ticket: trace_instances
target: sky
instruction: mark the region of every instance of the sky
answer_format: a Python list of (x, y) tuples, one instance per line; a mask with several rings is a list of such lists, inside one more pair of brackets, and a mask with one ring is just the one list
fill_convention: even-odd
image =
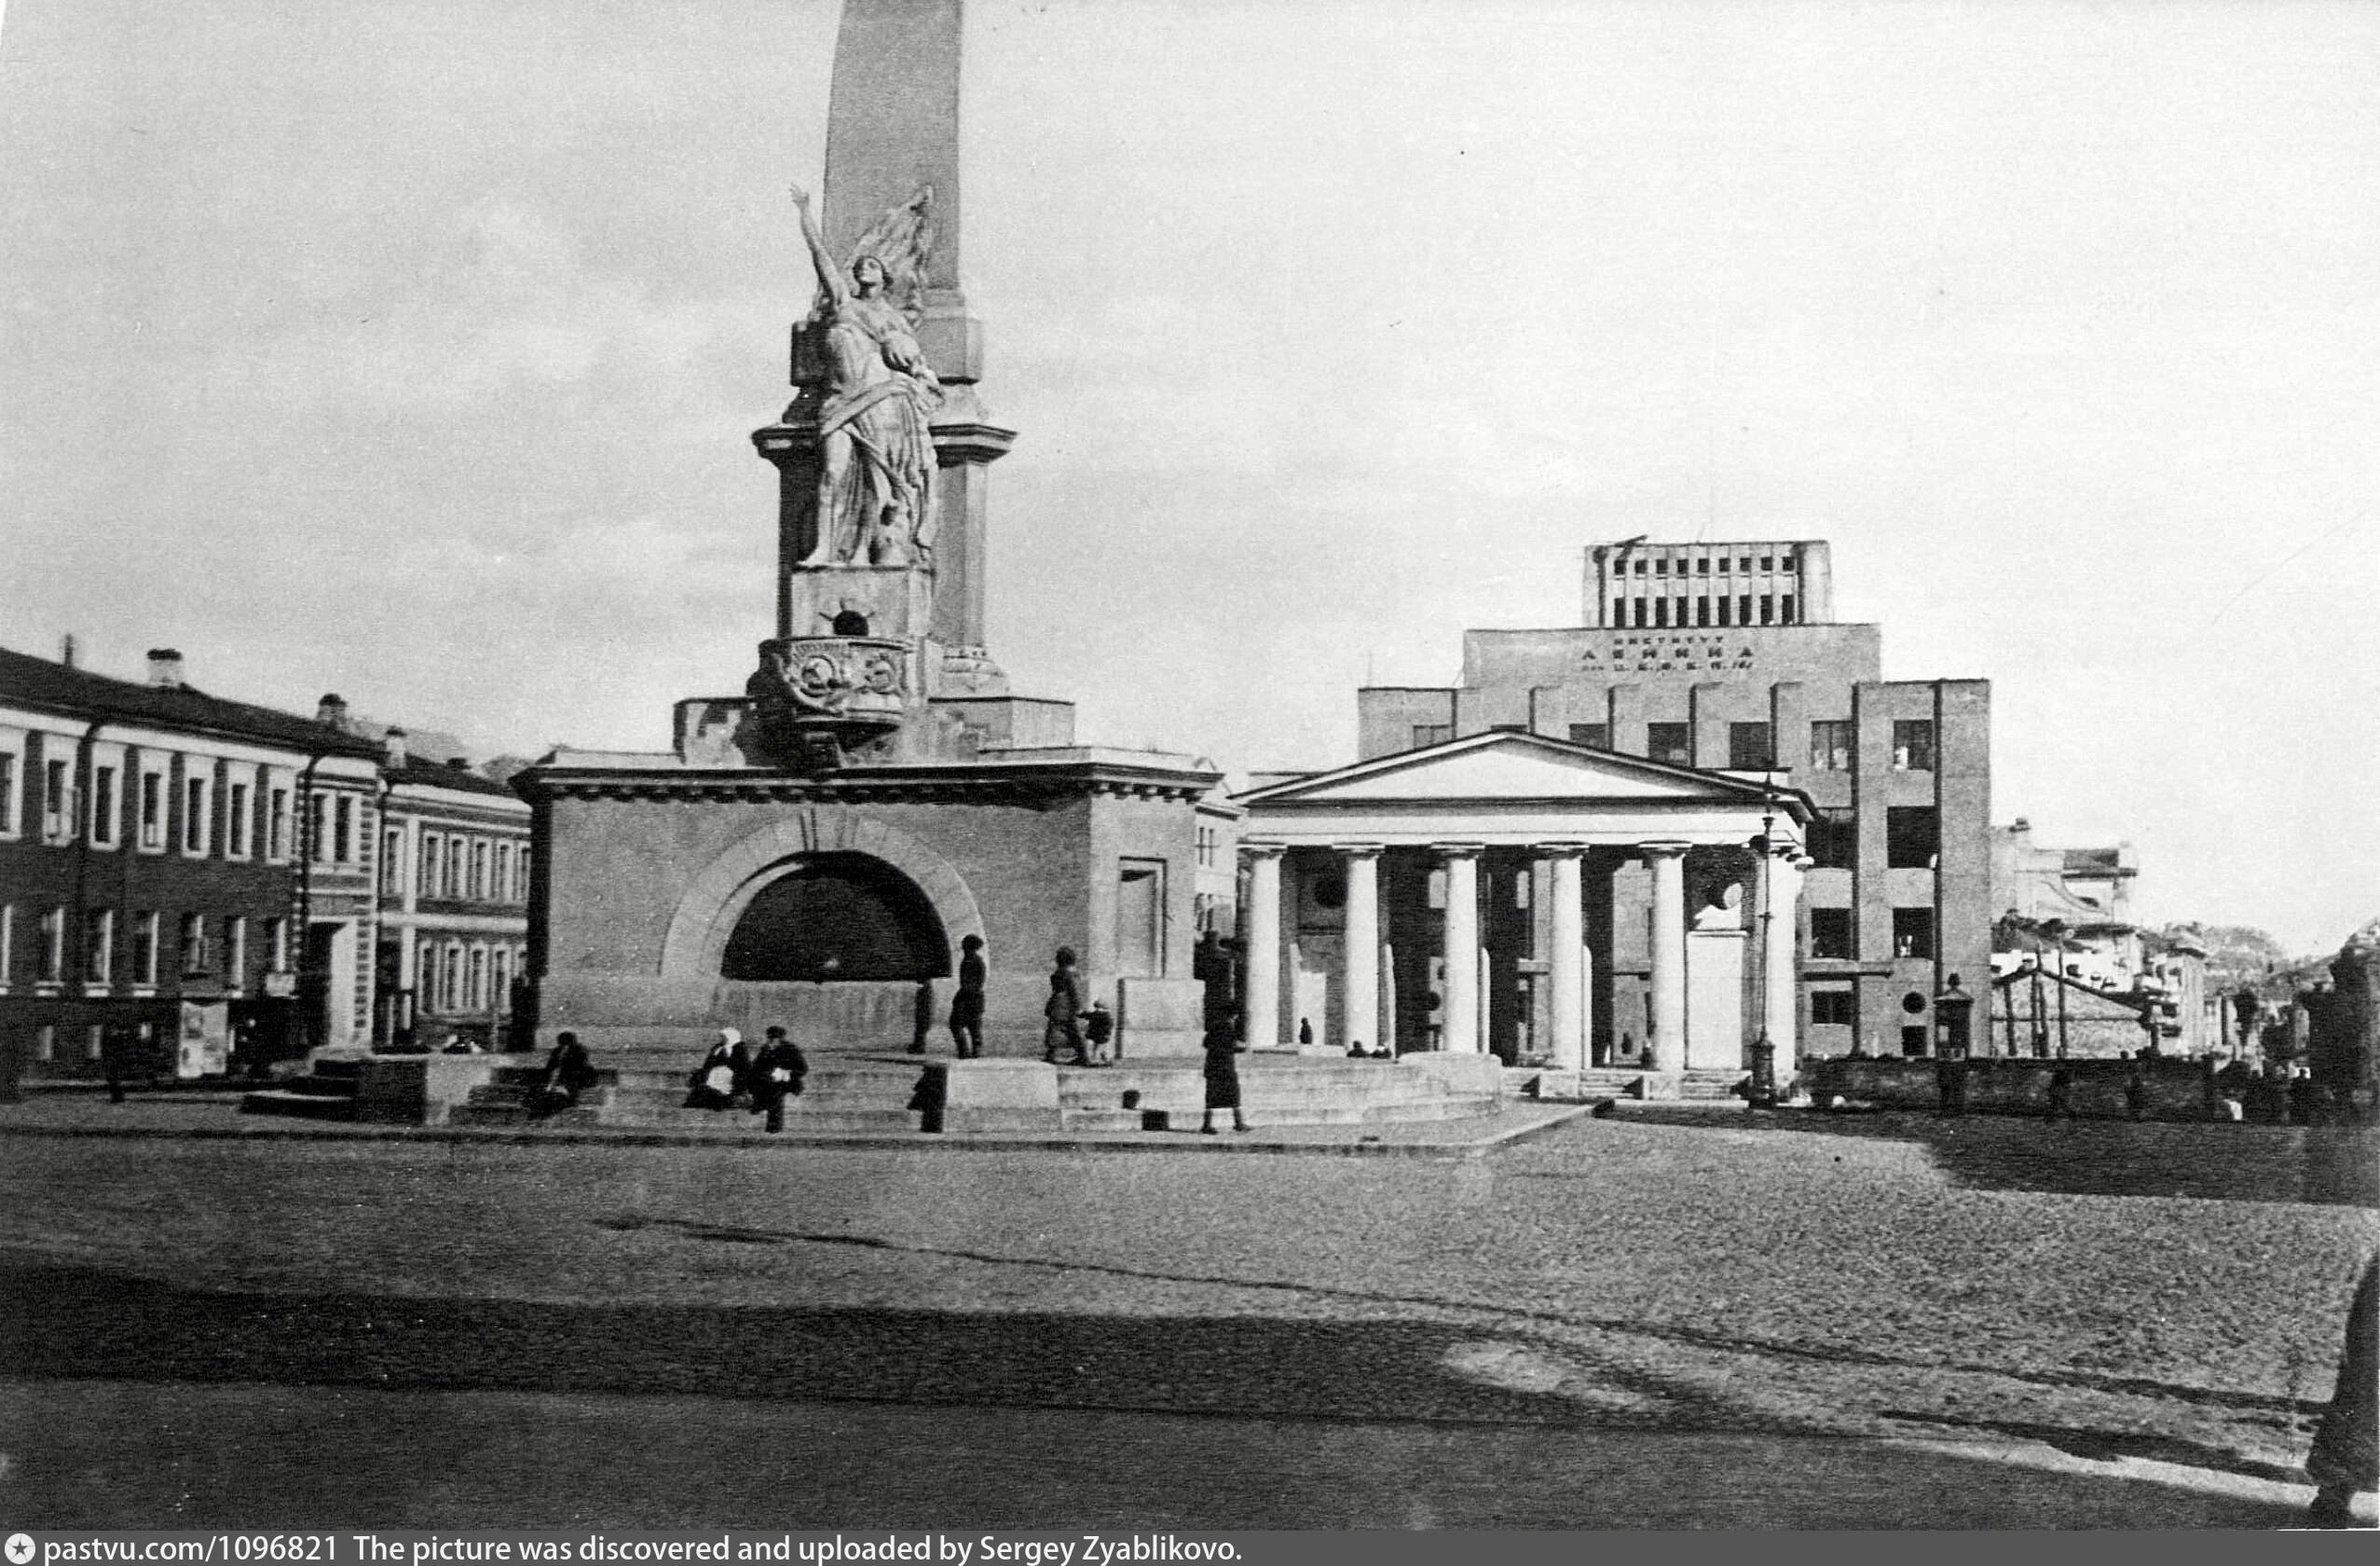
[[(1020, 693), (1076, 700), (1086, 739), (1201, 753), (1236, 771), (1350, 762), (1361, 683), (1451, 684), (1465, 627), (1577, 625), (1581, 548), (1627, 536), (1831, 539), (1838, 618), (1882, 624), (1887, 678), (1992, 681), (1994, 813), (2053, 845), (2138, 844), (2141, 917), (2263, 925), (2296, 951), (2327, 948), (2380, 911), (2380, 7), (2346, 4), (1609, 4), (1432, 0), (974, 0), (966, 31), (964, 282), (989, 339), (984, 399), (1021, 437), (991, 474), (991, 643)], [(145, 648), (178, 646), (201, 689), (305, 711), (335, 689), (362, 715), (456, 732), (481, 752), (666, 748), (674, 700), (737, 691), (773, 613), (774, 476), (747, 438), (785, 404), (786, 335), (813, 287), (784, 187), (818, 180), (837, 9), (830, 0), (7, 0), (0, 37), (0, 646), (48, 654), (72, 631), (89, 667), (138, 679)]]

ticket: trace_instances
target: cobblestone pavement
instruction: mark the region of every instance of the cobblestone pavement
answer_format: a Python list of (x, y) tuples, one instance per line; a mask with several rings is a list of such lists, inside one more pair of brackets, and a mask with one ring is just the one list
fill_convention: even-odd
[[(1578, 1121), (1473, 1161), (832, 1149), (0, 1137), (11, 1200), (0, 1213), (0, 1372), (27, 1387), (116, 1386), (133, 1404), (180, 1386), (576, 1398), (777, 1400), (1129, 1418), (1375, 1423), (1507, 1432), (1521, 1450), (1657, 1437), (1953, 1439), (2286, 1484), (2332, 1382), (2347, 1295), (2380, 1220), (2360, 1206), (1992, 1189), (1918, 1141), (1714, 1121), (1675, 1123)], [(2112, 1142), (2043, 1144), (2051, 1161), (2127, 1157), (2123, 1126)]]

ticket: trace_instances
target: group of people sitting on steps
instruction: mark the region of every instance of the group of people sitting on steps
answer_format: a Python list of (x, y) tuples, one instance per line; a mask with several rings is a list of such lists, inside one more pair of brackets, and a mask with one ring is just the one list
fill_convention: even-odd
[(785, 1027), (773, 1025), (765, 1030), (764, 1042), (756, 1056), (734, 1028), (720, 1029), (718, 1041), (690, 1076), (684, 1107), (718, 1111), (740, 1108), (766, 1116), (766, 1130), (774, 1133), (783, 1130), (786, 1102), (801, 1094), (808, 1068), (803, 1052), (788, 1038)]

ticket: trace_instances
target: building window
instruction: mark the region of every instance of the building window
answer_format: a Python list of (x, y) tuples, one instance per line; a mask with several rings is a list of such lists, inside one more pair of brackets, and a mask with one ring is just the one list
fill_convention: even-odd
[(1765, 722), (1732, 722), (1729, 725), (1730, 742), (1730, 768), (1736, 770), (1769, 770), (1774, 763), (1771, 724)]
[(486, 953), (485, 948), (473, 947), (468, 955), (466, 1009), (472, 1011), (486, 1010)]
[(1886, 811), (1887, 868), (1908, 869), (1934, 869), (1939, 842), (1938, 813), (1935, 807), (1892, 807)]
[(1659, 628), (1665, 628), (1669, 626), (1670, 621), (1669, 610), (1671, 600), (1665, 598), (1654, 600), (1655, 626)]
[(0, 904), (0, 993), (7, 989), (12, 974), (14, 905)]
[(1601, 723), (1579, 724), (1568, 724), (1568, 736), (1571, 743), (1594, 749), (1607, 750), (1610, 749), (1609, 724)]
[(1810, 828), (1808, 848), (1816, 868), (1848, 870), (1854, 868), (1857, 855), (1856, 814), (1850, 808), (1831, 807), (1819, 810)]
[(1812, 1024), (1816, 1025), (1853, 1026), (1857, 1023), (1853, 991), (1848, 988), (1813, 988), (1810, 993)]
[(19, 815), (17, 804), (19, 782), (19, 763), (17, 754), (9, 751), (0, 751), (0, 836), (16, 836)]
[(242, 987), (245, 982), (247, 948), (247, 917), (243, 915), (230, 915), (225, 921), (226, 960), (225, 968), (227, 981), (234, 987)]
[(35, 1059), (46, 1063), (55, 1061), (56, 1031), (54, 1024), (44, 1023), (35, 1030)]
[(528, 845), (523, 845), (518, 849), (515, 864), (515, 873), (517, 878), (515, 900), (525, 903), (529, 900), (531, 886), (531, 851)]
[(380, 871), (381, 890), (386, 895), (394, 896), (402, 894), (404, 861), (403, 851), (403, 833), (401, 830), (391, 829), (384, 831)]
[(1737, 598), (1737, 624), (1742, 626), (1751, 626), (1754, 623), (1753, 609), (1754, 599), (1750, 595), (1742, 595)]
[(470, 889), (471, 897), (477, 901), (489, 898), (488, 871), (490, 859), (490, 845), (485, 840), (473, 842), (471, 851)]
[(1812, 908), (1810, 912), (1810, 955), (1813, 959), (1835, 960), (1853, 960), (1856, 955), (1852, 909), (1847, 908)]
[(442, 896), (450, 900), (458, 899), (462, 893), (463, 840), (450, 837), (444, 844), (442, 881)]
[(112, 845), (118, 840), (116, 785), (117, 770), (111, 766), (93, 766), (89, 839), (96, 845)]
[(1730, 626), (1732, 623), (1731, 611), (1733, 603), (1731, 597), (1722, 596), (1716, 598), (1717, 611), (1717, 625), (1722, 627)]
[(182, 848), (186, 855), (204, 855), (208, 846), (208, 780), (203, 776), (186, 776), (185, 780), (185, 803)]
[(1696, 625), (1701, 626), (1708, 626), (1712, 624), (1711, 600), (1706, 597), (1700, 597), (1695, 599), (1696, 609)]
[(89, 910), (87, 916), (86, 981), (93, 985), (112, 983), (115, 927), (115, 911), (111, 909)]
[(1668, 574), (1669, 562), (1666, 557), (1660, 557), (1653, 560), (1653, 573), (1658, 576), (1664, 576)]
[(103, 1024), (91, 1023), (85, 1030), (87, 1058), (96, 1061), (104, 1058), (104, 1029)]
[(1764, 573), (1773, 571), (1774, 568), (1774, 556), (1761, 556), (1759, 562), (1759, 570)]
[(336, 798), (334, 814), (335, 827), (333, 859), (339, 863), (349, 863), (355, 857), (355, 802), (351, 797), (342, 794)]
[(491, 954), (490, 1003), (491, 1009), (500, 1013), (510, 1011), (510, 953), (499, 948)]
[(1936, 765), (1935, 723), (1930, 720), (1902, 720), (1892, 724), (1893, 770), (1934, 772)]
[[(1638, 628), (1646, 628), (1648, 625), (1648, 599), (1641, 596), (1634, 599), (1634, 625)], [(1638, 567), (1641, 570), (1641, 561)]]
[(42, 809), (45, 835), (54, 841), (63, 837), (70, 814), (68, 809), (69, 774), (67, 763), (62, 760), (49, 760), (45, 762)]
[(1455, 736), (1452, 724), (1414, 724), (1411, 731), (1412, 748), (1417, 749), (1448, 742)]
[(1690, 737), (1690, 724), (1676, 722), (1657, 722), (1648, 724), (1648, 756), (1653, 760), (1681, 766), (1691, 764)]
[(1772, 596), (1764, 594), (1758, 597), (1758, 605), (1759, 624), (1766, 625), (1773, 623), (1774, 605)]
[(285, 789), (272, 789), (268, 796), (267, 850), (269, 857), (275, 859), (284, 859), (288, 856), (289, 794)]
[[(507, 843), (498, 845), (495, 853), (494, 870), (490, 896), (493, 900), (508, 900), (512, 898), (513, 877), (513, 846)], [(1212, 864), (1211, 857), (1200, 859), (1200, 864)], [(1212, 829), (1205, 829), (1211, 840)]]
[(1847, 720), (1812, 721), (1811, 729), (1810, 765), (1812, 771), (1830, 772), (1847, 772), (1852, 770), (1854, 732), (1853, 723)]
[(436, 1010), (435, 982), (435, 953), (429, 945), (422, 945), (417, 949), (414, 986), (417, 1007), (427, 1010)]
[(162, 774), (144, 771), (139, 778), (139, 845), (145, 849), (163, 849), (165, 829), (164, 778)]
[(459, 946), (449, 946), (445, 955), (444, 982), (442, 988), (442, 1009), (450, 1012), (461, 1010), (461, 952)]
[(1896, 908), (1893, 910), (1894, 956), (1905, 959), (1932, 959), (1935, 955), (1935, 928), (1934, 911), (1930, 908)]
[(201, 914), (185, 914), (180, 920), (181, 972), (186, 979), (203, 976), (209, 968), (205, 918)]
[(246, 859), (251, 851), (251, 812), (252, 793), (250, 785), (244, 782), (233, 782), (228, 785), (226, 798), (226, 851), (227, 858)]
[(62, 981), (63, 970), (64, 939), (67, 910), (54, 906), (42, 915), (40, 930), (40, 953), (36, 976), (38, 982), (55, 983)]
[(137, 914), (134, 920), (133, 982), (139, 984), (153, 985), (158, 982), (160, 915), (153, 911)]
[(437, 872), (440, 839), (431, 834), (425, 833), (420, 836), (417, 859), (417, 894), (423, 899), (438, 896)]
[(1795, 604), (1795, 598), (1790, 594), (1779, 596), (1779, 623), (1790, 625), (1794, 623)]
[(308, 841), (307, 856), (318, 863), (326, 861), (329, 854), (330, 841), (328, 827), (328, 796), (319, 793), (309, 793), (308, 803)]
[(289, 971), (289, 961), (288, 919), (277, 916), (266, 920), (265, 928), (271, 969), (278, 972)]

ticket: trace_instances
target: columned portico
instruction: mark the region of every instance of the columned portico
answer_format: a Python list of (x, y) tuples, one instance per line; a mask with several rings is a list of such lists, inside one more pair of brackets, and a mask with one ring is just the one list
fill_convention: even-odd
[[(1567, 1073), (1615, 1066), (1666, 1078), (1748, 1066), (1753, 1034), (1765, 1023), (1789, 1068), (1798, 996), (1794, 916), (1801, 830), (1813, 814), (1807, 800), (1767, 778), (1696, 770), (1516, 733), (1496, 731), (1279, 784), (1247, 793), (1249, 1043), (1278, 1048), (1306, 1016), (1329, 1045), (1500, 1055), (1511, 1065)], [(1291, 954), (1302, 953), (1297, 1004), (1282, 992)], [(1776, 852), (1746, 854), (1757, 838)]]
[(1686, 998), (1684, 859), (1691, 845), (1683, 841), (1641, 844), (1641, 852), (1650, 870), (1652, 887), (1649, 941), (1650, 992), (1650, 1027), (1646, 1051), (1647, 1070), (1664, 1072), (1680, 1071), (1685, 1065)]
[(1552, 988), (1550, 1052), (1558, 1070), (1578, 1071), (1588, 1061), (1589, 1004), (1583, 929), (1584, 920), (1582, 863), (1587, 845), (1581, 844), (1551, 844), (1544, 846), (1551, 870), (1550, 944), (1548, 969)]
[(1277, 1048), (1281, 1042), (1280, 1011), (1280, 916), (1282, 845), (1272, 843), (1242, 843), (1241, 850), (1249, 865), (1249, 897), (1247, 908), (1247, 941), (1243, 984), (1243, 1041), (1252, 1049)]
[(1343, 1037), (1331, 1042), (1342, 1049), (1360, 1044), (1368, 1051), (1382, 1045), (1378, 1033), (1379, 1003), (1380, 936), (1377, 871), (1383, 845), (1375, 844), (1342, 845), (1347, 878), (1345, 943), (1342, 955)]
[(1478, 867), (1483, 845), (1475, 844), (1437, 845), (1445, 873), (1445, 902), (1443, 930), (1444, 991), (1443, 1000), (1444, 1050), (1451, 1052), (1480, 1052), (1485, 1046), (1478, 1024), (1481, 1006), (1478, 901)]

